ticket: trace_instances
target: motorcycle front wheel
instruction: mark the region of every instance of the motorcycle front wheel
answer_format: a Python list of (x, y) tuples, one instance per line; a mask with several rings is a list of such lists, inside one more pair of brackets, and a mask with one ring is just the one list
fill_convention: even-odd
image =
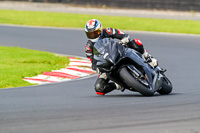
[(160, 90), (156, 91), (162, 95), (166, 95), (171, 93), (172, 89), (172, 84), (169, 79), (165, 76), (163, 78), (162, 88)]
[(154, 90), (147, 87), (143, 85), (136, 79), (135, 78), (129, 71), (127, 68), (128, 67), (124, 67), (120, 70), (119, 74), (123, 82), (135, 90), (141, 94), (145, 96), (150, 96), (154, 95), (155, 91)]

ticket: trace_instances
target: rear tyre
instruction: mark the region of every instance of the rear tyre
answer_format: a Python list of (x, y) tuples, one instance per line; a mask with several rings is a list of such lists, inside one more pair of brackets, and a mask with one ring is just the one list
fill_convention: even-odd
[(163, 78), (162, 88), (160, 90), (156, 91), (162, 95), (166, 95), (171, 93), (172, 89), (172, 84), (168, 78), (166, 77)]
[(136, 80), (134, 76), (130, 74), (130, 73), (126, 67), (125, 67), (123, 68), (122, 68), (120, 72), (119, 73), (119, 74), (121, 78), (127, 85), (132, 86), (130, 87), (135, 89), (134, 90), (138, 91), (140, 93), (145, 96), (152, 96), (155, 92), (154, 90), (150, 89), (147, 87), (146, 87), (140, 83), (140, 82)]

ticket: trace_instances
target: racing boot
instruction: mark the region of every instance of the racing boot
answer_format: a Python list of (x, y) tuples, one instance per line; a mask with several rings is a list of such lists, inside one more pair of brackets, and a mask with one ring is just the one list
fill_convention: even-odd
[(116, 90), (121, 90), (122, 92), (126, 89), (125, 88), (116, 83), (115, 82)]

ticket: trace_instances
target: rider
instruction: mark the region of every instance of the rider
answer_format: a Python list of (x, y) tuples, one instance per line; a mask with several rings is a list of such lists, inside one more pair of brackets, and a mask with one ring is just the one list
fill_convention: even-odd
[(95, 86), (95, 90), (97, 94), (102, 95), (103, 95), (116, 89), (118, 90), (122, 90), (125, 89), (116, 83), (110, 82), (105, 73), (100, 73), (97, 67), (96, 66), (96, 62), (94, 58), (93, 48), (95, 43), (100, 39), (107, 38), (115, 38), (120, 40), (121, 44), (125, 46), (126, 47), (134, 49), (142, 54), (147, 60), (152, 67), (158, 66), (157, 65), (157, 60), (150, 55), (147, 51), (148, 50), (144, 50), (142, 42), (138, 39), (130, 40), (130, 36), (129, 35), (124, 33), (119, 30), (111, 28), (107, 28), (103, 29), (103, 27), (100, 21), (96, 19), (92, 19), (87, 22), (85, 26), (85, 32), (87, 36), (88, 40), (86, 46), (85, 44), (85, 49), (86, 57), (90, 59), (92, 63), (92, 69), (97, 71), (98, 74), (99, 72), (99, 77), (96, 82), (94, 86)]

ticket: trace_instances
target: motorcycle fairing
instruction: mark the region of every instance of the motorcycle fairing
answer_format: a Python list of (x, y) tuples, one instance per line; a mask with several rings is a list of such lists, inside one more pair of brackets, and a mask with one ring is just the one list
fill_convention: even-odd
[(110, 38), (104, 38), (106, 39), (101, 39), (94, 44), (94, 59), (97, 60), (97, 64), (96, 65), (100, 70), (101, 71), (108, 72), (108, 73), (112, 71), (117, 65), (122, 65), (123, 60), (129, 61), (127, 64), (127, 66), (132, 65), (134, 66), (133, 69), (142, 68), (148, 79), (148, 82), (149, 84), (154, 90), (158, 88), (158, 82), (157, 84), (159, 78), (157, 75), (157, 74), (148, 64), (142, 55), (134, 49), (126, 48), (120, 44), (116, 42), (114, 42), (114, 40)]

